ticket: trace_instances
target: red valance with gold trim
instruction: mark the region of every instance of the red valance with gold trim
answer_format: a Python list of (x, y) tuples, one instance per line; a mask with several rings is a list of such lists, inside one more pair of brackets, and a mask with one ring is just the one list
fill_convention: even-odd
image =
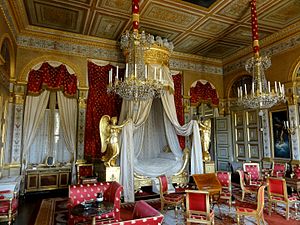
[(209, 103), (213, 106), (218, 106), (219, 102), (219, 100), (216, 89), (213, 88), (209, 82), (207, 82), (204, 84), (200, 81), (198, 81), (195, 87), (192, 87), (190, 88), (191, 104), (194, 105), (201, 103)]
[(77, 89), (77, 78), (74, 74), (70, 74), (67, 69), (65, 65), (61, 64), (60, 66), (56, 67), (51, 66), (48, 62), (44, 62), (41, 67), (37, 70), (30, 70), (28, 77), (28, 85), (27, 83), (28, 94), (36, 95), (41, 93), (43, 89), (54, 90), (62, 90), (65, 95), (70, 96), (75, 96)]

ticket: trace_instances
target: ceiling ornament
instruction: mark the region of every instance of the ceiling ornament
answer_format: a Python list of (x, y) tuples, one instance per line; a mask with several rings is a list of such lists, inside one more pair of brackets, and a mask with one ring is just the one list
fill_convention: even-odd
[(271, 61), (269, 57), (265, 56), (260, 56), (259, 51), (258, 26), (257, 19), (256, 0), (252, 0), (250, 4), (251, 6), (251, 18), (252, 30), (253, 50), (254, 56), (247, 61), (245, 65), (246, 71), (252, 74), (252, 82), (251, 87), (247, 87), (247, 85), (241, 86), (238, 89), (238, 104), (244, 106), (245, 108), (258, 109), (265, 109), (270, 108), (276, 104), (280, 102), (285, 101), (285, 94), (284, 85), (279, 82), (275, 82), (274, 88), (271, 89), (271, 85), (269, 81), (267, 81), (265, 75), (264, 70), (268, 69), (271, 65)]
[(158, 36), (155, 38), (152, 34), (147, 34), (143, 31), (139, 33), (139, 0), (132, 0), (132, 11), (133, 29), (131, 32), (127, 31), (121, 36), (120, 46), (126, 58), (126, 62), (125, 75), (124, 80), (120, 79), (118, 66), (117, 68), (114, 81), (113, 78), (113, 71), (109, 71), (109, 78), (108, 93), (116, 94), (120, 95), (123, 99), (130, 101), (141, 101), (159, 97), (163, 94), (163, 90), (166, 83), (164, 79), (169, 76), (169, 59), (174, 47), (172, 42), (169, 41)]

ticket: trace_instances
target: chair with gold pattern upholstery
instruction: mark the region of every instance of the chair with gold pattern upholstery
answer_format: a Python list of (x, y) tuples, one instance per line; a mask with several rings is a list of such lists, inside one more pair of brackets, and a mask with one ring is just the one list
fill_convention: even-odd
[(253, 185), (258, 185), (258, 186), (262, 185), (263, 177), (262, 179), (259, 163), (245, 163), (244, 162), (243, 167), (244, 172), (248, 174), (250, 179), (249, 178), (250, 183), (248, 184)]
[(238, 174), (239, 172), (240, 180), (240, 185), (242, 192), (242, 202), (244, 199), (244, 197), (246, 193), (254, 194), (258, 194), (257, 193), (259, 186), (255, 185), (247, 185), (245, 181), (245, 174), (243, 170), (237, 170)]
[(95, 176), (94, 175), (94, 168), (93, 164), (81, 163), (76, 165), (77, 179), (77, 184), (94, 183), (98, 182), (97, 181), (97, 177)]
[(217, 171), (217, 177), (222, 186), (221, 194), (220, 195), (220, 199), (227, 200), (228, 200), (229, 205), (229, 209), (231, 209), (232, 201), (232, 195), (231, 178), (231, 172), (225, 171)]
[(9, 225), (11, 224), (13, 220), (15, 220), (16, 217), (18, 212), (18, 194), (10, 190), (2, 190), (4, 191), (0, 191), (0, 222), (6, 221), (8, 224)]

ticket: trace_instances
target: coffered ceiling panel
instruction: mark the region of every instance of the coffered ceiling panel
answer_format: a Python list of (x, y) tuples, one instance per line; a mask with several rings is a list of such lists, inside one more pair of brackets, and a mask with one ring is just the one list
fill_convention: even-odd
[[(237, 28), (229, 33), (229, 34), (225, 36), (226, 40), (228, 38), (232, 40), (236, 40), (236, 44), (237, 43), (240, 41), (249, 45), (251, 45), (252, 39), (252, 34), (251, 29), (250, 31), (248, 27), (239, 27)], [(262, 31), (260, 29), (259, 34), (259, 38), (262, 39), (266, 37), (271, 34), (270, 32)], [(246, 42), (243, 42), (244, 41)]]
[(176, 45), (174, 50), (177, 51), (181, 52), (186, 51), (192, 52), (193, 51), (200, 45), (206, 41), (208, 40), (205, 38), (190, 35), (178, 44)]
[(46, 3), (33, 0), (28, 0), (30, 1), (26, 1), (27, 14), (29, 15), (29, 20), (32, 25), (67, 31), (78, 33), (81, 33), (83, 30), (83, 25), (86, 18), (87, 10), (75, 7), (68, 6), (68, 7), (59, 4), (51, 3)]
[(227, 43), (213, 43), (208, 49), (204, 51), (201, 51), (197, 54), (203, 55), (207, 57), (214, 58), (222, 59), (227, 57), (237, 51), (243, 47), (239, 45), (230, 45)]
[(122, 29), (124, 26), (125, 20), (118, 19), (114, 17), (103, 15), (99, 14), (101, 13), (96, 13), (95, 19), (94, 19), (92, 27), (90, 34), (93, 36), (96, 36), (102, 38), (112, 39), (116, 39), (119, 35), (121, 33)]
[[(225, 59), (243, 48), (251, 46), (251, 25), (249, 0), (140, 0), (140, 29), (163, 38), (167, 38), (174, 43), (175, 51), (222, 59)], [(132, 29), (132, 19), (131, 10), (132, 0), (7, 0), (18, 9), (15, 18), (20, 24), (25, 26), (18, 29), (28, 30), (32, 33), (37, 32), (57, 35), (62, 31), (71, 37), (73, 33), (81, 34), (82, 39), (96, 41), (95, 37), (119, 41), (122, 32)], [(259, 33), (260, 40), (280, 31), (286, 27), (300, 22), (300, 0), (257, 0), (257, 6)]]
[(166, 29), (155, 29), (151, 27), (153, 26), (150, 26), (144, 25), (140, 27), (140, 30), (145, 31), (147, 33), (149, 33), (155, 36), (158, 36), (166, 38), (172, 40), (174, 40), (180, 33), (175, 31), (171, 31)]
[(300, 1), (298, 0), (291, 0), (287, 2), (286, 2), (276, 9), (263, 18), (265, 20), (269, 22), (278, 23), (276, 24), (281, 25), (280, 27), (286, 26), (295, 21), (299, 21), (300, 19)]
[(108, 8), (114, 10), (118, 9), (119, 10), (124, 12), (127, 13), (131, 10), (132, 3), (131, 0), (99, 0), (97, 6), (97, 8)]
[(232, 24), (225, 23), (224, 21), (219, 21), (211, 19), (207, 20), (209, 21), (206, 21), (196, 29), (196, 31), (205, 32), (215, 35), (217, 35), (221, 33), (231, 26)]
[(150, 5), (147, 9), (143, 15), (143, 18), (149, 20), (153, 21), (157, 21), (163, 24), (169, 24), (175, 26), (180, 26), (186, 29), (187, 28), (193, 24), (194, 24), (197, 19), (199, 19), (199, 16), (193, 15), (187, 12), (180, 11), (175, 9), (173, 9), (167, 6), (162, 6), (154, 4), (150, 4)]

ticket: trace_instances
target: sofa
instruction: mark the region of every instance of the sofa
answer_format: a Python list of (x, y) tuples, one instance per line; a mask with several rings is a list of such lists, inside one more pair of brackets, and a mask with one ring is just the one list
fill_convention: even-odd
[(74, 224), (87, 222), (91, 220), (91, 218), (86, 216), (76, 216), (71, 213), (73, 207), (86, 201), (90, 201), (96, 199), (98, 193), (102, 192), (103, 194), (104, 201), (114, 203), (114, 209), (112, 212), (106, 213), (96, 217), (96, 220), (105, 220), (106, 223), (119, 222), (120, 220), (120, 213), (121, 195), (123, 188), (118, 182), (114, 181), (112, 182), (100, 182), (92, 184), (85, 184), (69, 185), (69, 197), (67, 206), (69, 211), (69, 215), (68, 224), (70, 225), (74, 225)]
[[(133, 224), (138, 225), (161, 225), (163, 221), (164, 217), (160, 212), (155, 209), (146, 202), (144, 200), (140, 200), (135, 203), (134, 209), (132, 215), (132, 219), (127, 220), (123, 220), (116, 222), (110, 224), (113, 225), (120, 225), (118, 224), (125, 225), (129, 225)], [(104, 224), (105, 223), (98, 222), (95, 224), (100, 225)]]

